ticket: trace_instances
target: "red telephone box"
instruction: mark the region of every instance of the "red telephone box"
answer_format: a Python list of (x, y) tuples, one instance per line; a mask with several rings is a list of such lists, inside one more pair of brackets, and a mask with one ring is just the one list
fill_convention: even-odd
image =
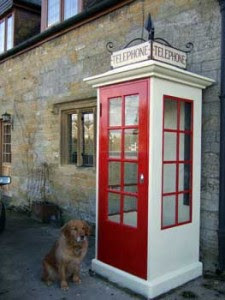
[(149, 60), (122, 67), (84, 80), (98, 89), (97, 173), (96, 198), (96, 257), (92, 262), (93, 270), (115, 282), (147, 297), (154, 297), (197, 277), (202, 274), (202, 265), (199, 259), (200, 197), (201, 119), (202, 89), (212, 84), (212, 80), (163, 63)]

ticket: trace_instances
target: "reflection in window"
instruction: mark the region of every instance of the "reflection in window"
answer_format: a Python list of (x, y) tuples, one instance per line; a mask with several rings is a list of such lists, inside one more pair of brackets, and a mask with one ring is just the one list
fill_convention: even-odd
[(109, 179), (108, 180), (109, 184), (109, 188), (111, 189), (120, 190), (121, 186), (121, 181), (120, 177), (121, 171), (121, 163), (119, 162), (110, 162), (109, 165), (108, 175)]
[(12, 48), (13, 46), (13, 20), (12, 16), (11, 16), (7, 18), (7, 45), (6, 49), (8, 50)]
[(190, 164), (179, 164), (179, 191), (188, 191), (190, 188)]
[(176, 159), (176, 154), (177, 138), (177, 134), (172, 132), (165, 132), (164, 135), (164, 161), (175, 161)]
[(180, 105), (180, 130), (190, 130), (191, 128), (191, 103), (187, 102), (182, 102)]
[(83, 165), (88, 166), (93, 166), (94, 148), (94, 117), (93, 113), (83, 113), (82, 117), (83, 145), (83, 150), (82, 154), (83, 160)]
[(125, 135), (125, 158), (132, 158), (137, 159), (138, 153), (138, 130), (136, 129), (127, 129), (124, 131)]
[(137, 198), (129, 196), (124, 196), (124, 206), (123, 219), (123, 223), (127, 225), (129, 225), (133, 227), (137, 227)]
[(167, 99), (165, 101), (165, 106), (164, 111), (165, 109), (164, 120), (164, 128), (169, 129), (177, 129), (177, 102), (178, 101)]
[(48, 26), (50, 26), (60, 21), (60, 0), (48, 0)]
[(108, 193), (108, 219), (114, 222), (119, 223), (120, 221), (120, 194)]
[(137, 163), (133, 163), (125, 162), (124, 165), (124, 191), (129, 192), (137, 193), (138, 175), (138, 165)]
[(175, 215), (176, 201), (176, 197), (174, 196), (166, 196), (164, 197), (163, 198), (163, 226), (170, 226), (175, 224)]
[(77, 145), (78, 137), (78, 114), (70, 114), (69, 117), (69, 129), (70, 133), (69, 138), (69, 162), (75, 164), (77, 163), (77, 151), (78, 143)]
[(185, 194), (180, 194), (178, 198), (178, 222), (182, 223), (190, 220), (190, 194), (188, 193), (183, 193)]
[(109, 125), (112, 126), (121, 126), (122, 122), (121, 115), (122, 117), (122, 99), (120, 98), (113, 98), (111, 99), (110, 99), (109, 116)]
[(125, 125), (137, 125), (139, 121), (139, 96), (137, 95), (134, 95), (130, 96), (126, 96), (125, 99)]
[(191, 144), (191, 138), (190, 134), (181, 134), (179, 135), (180, 141), (179, 152), (180, 160), (182, 160), (186, 161), (190, 160), (191, 156), (191, 148), (190, 150)]
[(164, 164), (163, 171), (163, 193), (171, 193), (176, 191), (176, 164)]
[(77, 14), (78, 12), (78, 2), (80, 1), (76, 0), (64, 0), (64, 19), (67, 19)]
[(5, 21), (4, 21), (0, 23), (0, 53), (4, 52), (4, 48), (6, 47), (4, 47), (5, 41)]
[(117, 158), (121, 156), (121, 130), (110, 130), (109, 133), (109, 155), (112, 159), (112, 157)]

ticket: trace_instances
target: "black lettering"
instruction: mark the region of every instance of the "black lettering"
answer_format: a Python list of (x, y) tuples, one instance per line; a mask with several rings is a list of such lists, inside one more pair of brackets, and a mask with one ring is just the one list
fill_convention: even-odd
[(119, 55), (116, 55), (116, 63), (120, 63), (121, 61), (121, 54), (117, 54)]
[(153, 55), (154, 57), (158, 56), (157, 49), (159, 48), (155, 45), (153, 48)]
[(165, 51), (165, 58), (168, 59), (169, 59), (170, 55), (169, 51), (170, 52), (167, 48)]

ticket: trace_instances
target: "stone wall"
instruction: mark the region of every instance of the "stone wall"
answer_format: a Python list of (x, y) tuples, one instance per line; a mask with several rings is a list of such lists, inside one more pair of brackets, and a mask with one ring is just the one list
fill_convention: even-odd
[(219, 96), (220, 50), (220, 17), (219, 6), (216, 0), (138, 0), (83, 26), (54, 39), (34, 49), (1, 64), (0, 73), (0, 113), (9, 112), (14, 116), (14, 129), (12, 133), (12, 170), (13, 182), (11, 187), (12, 195), (12, 205), (24, 207), (40, 196), (40, 174), (43, 163), (47, 162), (50, 170), (48, 189), (49, 198), (60, 205), (69, 213), (93, 221), (95, 217), (95, 168), (79, 168), (67, 165), (60, 165), (60, 115), (53, 112), (53, 105), (60, 102), (73, 101), (95, 97), (97, 93), (83, 82), (83, 78), (109, 70), (110, 56), (105, 47), (107, 42), (111, 41), (115, 44), (115, 49), (119, 49), (132, 39), (146, 35), (142, 28), (143, 21), (150, 11), (154, 20), (156, 31), (156, 37), (166, 38), (170, 43), (176, 47), (184, 49), (187, 42), (194, 43), (194, 51), (188, 55), (188, 70), (210, 77), (216, 81), (215, 85), (204, 92), (203, 103), (202, 142), (202, 195), (201, 218), (201, 253), (205, 269), (215, 270), (217, 261), (218, 194), (219, 184)]

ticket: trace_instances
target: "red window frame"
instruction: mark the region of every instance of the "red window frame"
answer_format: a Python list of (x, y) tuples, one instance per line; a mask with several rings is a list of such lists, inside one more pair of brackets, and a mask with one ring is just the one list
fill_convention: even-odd
[[(194, 109), (193, 100), (175, 97), (167, 95), (163, 95), (163, 123), (162, 146), (162, 186), (161, 209), (161, 228), (162, 230), (190, 223), (192, 222), (192, 211), (193, 191), (192, 189), (193, 185), (192, 181), (193, 167), (193, 115)], [(164, 166), (167, 164), (176, 164), (176, 187), (175, 192), (164, 193), (163, 189), (164, 185)], [(165, 104), (166, 100), (171, 100), (177, 102), (177, 125), (176, 129), (165, 128)], [(170, 225), (163, 225), (163, 213), (164, 197), (167, 196), (175, 196), (175, 220), (174, 224)], [(165, 148), (164, 139), (164, 135), (166, 132), (175, 133), (176, 135), (176, 160), (164, 160), (164, 152)], [(190, 208), (189, 216), (189, 220), (183, 222), (179, 222), (178, 217), (178, 207), (179, 195), (184, 194), (189, 194), (189, 210)], [(181, 103), (191, 103), (190, 130), (185, 130), (180, 129), (180, 115), (181, 117), (180, 111)], [(184, 165), (188, 164), (190, 166), (189, 173), (189, 190), (179, 190), (179, 167), (182, 163)], [(190, 135), (190, 156), (189, 160), (180, 160), (180, 138), (181, 134)]]
[(4, 30), (5, 28), (4, 39), (4, 51), (0, 53), (0, 55), (8, 50), (12, 49), (10, 48), (11, 49), (7, 49), (7, 45), (8, 31), (8, 20), (11, 16), (12, 18), (13, 30), (12, 37), (13, 43), (12, 47), (14, 46), (14, 14), (12, 13), (8, 13), (10, 14), (7, 14), (4, 18), (0, 19), (0, 24), (4, 22), (5, 23), (5, 27)]
[[(59, 22), (53, 23), (55, 24), (48, 25), (48, 0), (43, 0), (42, 7), (42, 24), (41, 29), (43, 30), (55, 25), (64, 21), (64, 1), (66, 0), (60, 0), (59, 3), (59, 13), (60, 17), (59, 18)], [(78, 12), (81, 12), (83, 8), (83, 0), (78, 0)]]

